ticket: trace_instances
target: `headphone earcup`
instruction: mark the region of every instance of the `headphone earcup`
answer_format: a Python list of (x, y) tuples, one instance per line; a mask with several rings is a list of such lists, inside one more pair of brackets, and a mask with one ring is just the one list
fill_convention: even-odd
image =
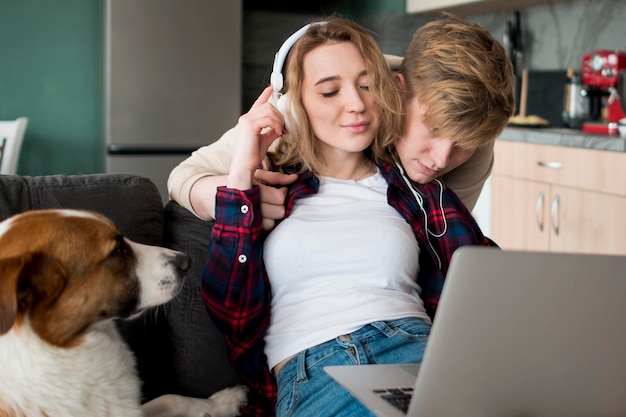
[[(270, 76), (270, 83), (274, 89), (274, 93), (270, 101), (281, 113), (285, 121), (285, 129), (290, 132), (292, 127), (297, 128), (298, 120), (297, 122), (293, 108), (293, 104), (287, 94), (279, 94), (283, 90), (284, 82), (282, 70), (289, 51), (294, 44), (304, 35), (311, 25), (318, 26), (323, 26), (328, 22), (315, 22), (317, 23), (307, 24), (290, 36), (283, 44), (276, 53)], [(294, 118), (294, 126), (290, 126), (289, 114)]]
[(295, 115), (293, 111), (293, 106), (289, 94), (281, 94), (275, 101), (274, 105), (280, 112), (283, 116), (285, 123), (285, 127), (288, 132), (292, 132), (292, 127), (290, 122), (289, 115), (291, 115), (295, 120)]

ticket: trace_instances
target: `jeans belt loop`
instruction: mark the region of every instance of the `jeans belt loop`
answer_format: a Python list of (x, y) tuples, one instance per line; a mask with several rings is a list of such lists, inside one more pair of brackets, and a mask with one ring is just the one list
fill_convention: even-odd
[(306, 355), (307, 351), (306, 349), (298, 353), (296, 367), (297, 365), (297, 379), (300, 381), (305, 381), (308, 379), (307, 374), (306, 367), (307, 369), (306, 362)]

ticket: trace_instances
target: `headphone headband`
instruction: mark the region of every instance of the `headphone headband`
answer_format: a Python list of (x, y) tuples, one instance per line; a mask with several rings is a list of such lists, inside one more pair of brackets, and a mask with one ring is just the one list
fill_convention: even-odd
[(273, 87), (276, 96), (283, 87), (284, 81), (282, 71), (284, 63), (289, 52), (293, 45), (304, 35), (311, 25), (324, 25), (328, 22), (322, 21), (324, 22), (318, 22), (311, 24), (307, 24), (287, 38), (275, 55), (272, 72), (270, 78), (270, 82)]

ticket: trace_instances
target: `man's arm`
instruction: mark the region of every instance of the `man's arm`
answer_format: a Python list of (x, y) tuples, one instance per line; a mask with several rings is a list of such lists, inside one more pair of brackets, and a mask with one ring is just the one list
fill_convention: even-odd
[[(237, 137), (237, 131), (235, 127), (228, 131), (216, 142), (198, 149), (187, 159), (172, 170), (168, 182), (170, 197), (202, 219), (213, 220), (215, 215), (215, 194), (218, 186), (225, 185)], [(492, 170), (494, 158), (493, 143), (479, 148), (467, 162), (442, 177), (442, 181), (457, 194), (470, 211), (474, 208), (484, 185)], [(265, 219), (263, 225), (265, 229), (271, 228), (275, 220), (281, 219), (284, 215), (284, 207), (285, 189), (265, 186), (261, 185), (262, 211)], [(255, 176), (259, 184), (287, 185), (295, 180), (296, 175), (286, 175), (258, 170)]]
[[(195, 151), (186, 159), (173, 169), (168, 178), (168, 189), (170, 198), (189, 210), (202, 219), (213, 219), (215, 211), (215, 195), (217, 186), (226, 184), (226, 177), (230, 170), (230, 166), (237, 139), (237, 126), (229, 130), (218, 140), (210, 145), (204, 146)], [(202, 178), (203, 182), (198, 188), (196, 201), (192, 201), (191, 190)], [(205, 198), (200, 198), (203, 192), (208, 193)]]
[(208, 175), (200, 178), (193, 184), (188, 194), (189, 197), (190, 207), (187, 207), (199, 217), (206, 220), (211, 220), (215, 218), (215, 197), (218, 186), (226, 186), (228, 175)]
[[(297, 179), (297, 174), (292, 174), (288, 175), (259, 169), (255, 174), (255, 181), (260, 188), (261, 200), (261, 210), (263, 217), (262, 224), (263, 230), (268, 230), (272, 229), (276, 221), (285, 217), (285, 209), (286, 187), (269, 186), (264, 184), (287, 185)], [(197, 180), (193, 185), (190, 192), (190, 203), (197, 216), (207, 220), (211, 220), (215, 218), (215, 195), (218, 187), (223, 186), (227, 183), (228, 175), (220, 175), (218, 176), (204, 176)]]

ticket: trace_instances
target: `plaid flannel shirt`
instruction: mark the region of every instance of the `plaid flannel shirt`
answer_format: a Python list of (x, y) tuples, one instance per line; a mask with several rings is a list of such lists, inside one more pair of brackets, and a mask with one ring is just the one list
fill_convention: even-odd
[[(271, 298), (271, 290), (263, 262), (262, 247), (266, 235), (261, 226), (260, 195), (258, 187), (243, 191), (219, 187), (216, 197), (216, 221), (212, 230), (207, 259), (202, 278), (202, 296), (213, 322), (226, 336), (229, 359), (239, 377), (250, 389), (248, 404), (241, 415), (250, 416), (273, 416), (276, 399), (276, 381), (268, 368), (264, 350), (264, 335), (269, 322)], [(380, 169), (388, 184), (388, 201), (410, 224), (419, 243), (420, 253), (418, 283), (422, 289), (421, 298), (430, 317), (434, 318), (452, 253), (459, 247), (465, 245), (496, 246), (493, 242), (484, 236), (468, 210), (450, 189), (441, 189), (438, 183), (415, 184), (415, 188), (422, 195), (424, 210), (428, 215), (427, 232), (424, 215), (414, 196), (402, 178), (391, 166), (381, 164)], [(319, 180), (312, 173), (304, 173), (287, 191), (286, 216), (290, 214), (297, 199), (318, 192)], [(428, 231), (436, 235), (441, 234), (446, 226), (448, 231), (441, 237), (428, 236)], [(444, 207), (445, 219), (441, 212)]]

